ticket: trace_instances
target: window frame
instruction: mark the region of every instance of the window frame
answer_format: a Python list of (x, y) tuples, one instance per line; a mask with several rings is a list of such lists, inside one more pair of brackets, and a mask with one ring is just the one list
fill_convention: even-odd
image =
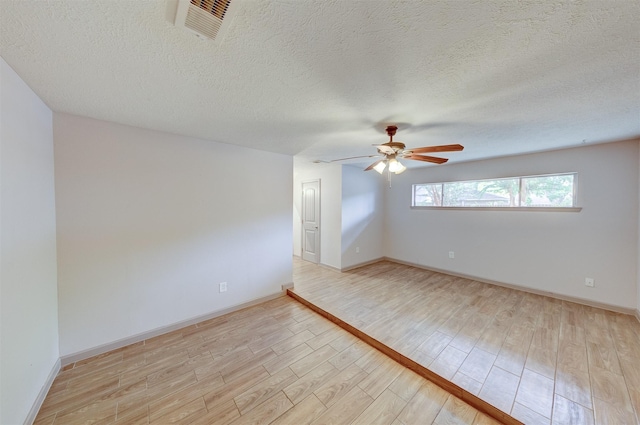
[[(478, 179), (437, 182), (414, 183), (411, 187), (411, 204), (409, 208), (419, 210), (461, 210), (484, 211), (529, 211), (578, 212), (582, 210), (582, 207), (578, 206), (578, 172), (572, 171), (571, 172), (551, 173), (530, 175), (497, 177)], [(518, 206), (491, 206), (487, 207), (477, 206), (444, 206), (445, 184), (456, 183), (479, 182), (500, 180), (503, 179), (518, 179)], [(573, 206), (569, 207), (539, 206), (521, 206), (522, 201), (521, 196), (524, 179), (533, 178), (559, 176), (564, 176), (566, 175), (573, 175), (573, 185), (572, 192)], [(440, 206), (421, 206), (415, 205), (416, 187), (424, 185), (440, 185)]]

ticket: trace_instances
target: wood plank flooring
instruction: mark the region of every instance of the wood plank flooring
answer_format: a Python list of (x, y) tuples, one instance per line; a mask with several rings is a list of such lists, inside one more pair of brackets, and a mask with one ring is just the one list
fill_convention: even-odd
[[(404, 356), (527, 424), (638, 424), (640, 419), (640, 324), (635, 317), (385, 261), (341, 273), (296, 259), (294, 263), (294, 293)], [(411, 411), (404, 408), (398, 419), (412, 418)]]
[[(136, 344), (66, 366), (56, 378), (35, 421), (35, 425), (119, 424), (234, 424), (318, 425), (322, 424), (395, 425), (430, 424), (497, 424), (494, 420), (384, 355), (339, 327), (289, 297), (282, 297), (265, 303), (191, 326)], [(607, 407), (620, 389), (615, 379), (606, 374), (600, 384), (607, 396), (602, 401)], [(601, 352), (601, 361), (609, 364), (611, 359)], [(568, 402), (564, 408), (568, 412), (576, 412)]]

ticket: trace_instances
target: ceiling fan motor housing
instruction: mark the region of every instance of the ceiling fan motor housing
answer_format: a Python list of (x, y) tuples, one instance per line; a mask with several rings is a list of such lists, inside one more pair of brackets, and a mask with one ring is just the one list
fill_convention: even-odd
[(388, 135), (392, 138), (396, 134), (398, 127), (393, 125), (390, 125), (386, 127), (386, 131)]

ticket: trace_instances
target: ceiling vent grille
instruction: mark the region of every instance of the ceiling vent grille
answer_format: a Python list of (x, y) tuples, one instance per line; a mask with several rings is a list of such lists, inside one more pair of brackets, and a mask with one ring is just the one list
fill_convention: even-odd
[(203, 39), (215, 39), (221, 27), (228, 10), (231, 0), (179, 0), (176, 14), (175, 25), (186, 29)]

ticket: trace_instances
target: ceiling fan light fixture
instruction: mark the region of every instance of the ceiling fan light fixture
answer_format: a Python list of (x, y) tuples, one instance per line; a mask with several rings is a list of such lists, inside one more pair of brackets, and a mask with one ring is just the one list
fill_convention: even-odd
[(402, 164), (398, 161), (397, 160), (398, 168), (396, 172), (395, 170), (395, 174), (400, 174), (406, 170), (408, 168)]
[(382, 174), (384, 171), (386, 167), (386, 161), (380, 161), (373, 169), (380, 174)]

